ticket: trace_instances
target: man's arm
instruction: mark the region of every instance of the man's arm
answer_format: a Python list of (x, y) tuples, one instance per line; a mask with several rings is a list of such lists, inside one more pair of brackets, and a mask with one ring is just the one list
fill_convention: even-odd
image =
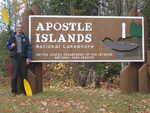
[(13, 50), (16, 45), (13, 41), (12, 43), (12, 36), (10, 36), (8, 40), (6, 45), (6, 49), (7, 49), (11, 51)]

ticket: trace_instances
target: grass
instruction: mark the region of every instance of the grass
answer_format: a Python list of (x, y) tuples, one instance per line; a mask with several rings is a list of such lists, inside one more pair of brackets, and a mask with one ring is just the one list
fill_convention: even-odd
[(20, 95), (19, 95), (15, 97), (11, 97), (10, 88), (8, 84), (6, 85), (7, 84), (3, 85), (0, 85), (0, 113), (52, 113), (146, 113), (146, 111), (150, 111), (150, 95), (136, 93), (134, 94), (121, 94), (119, 90), (111, 89), (93, 89), (73, 88), (67, 88), (63, 89), (55, 88), (49, 89), (51, 88), (45, 88), (43, 93), (35, 94), (35, 95), (31, 97), (27, 97)]

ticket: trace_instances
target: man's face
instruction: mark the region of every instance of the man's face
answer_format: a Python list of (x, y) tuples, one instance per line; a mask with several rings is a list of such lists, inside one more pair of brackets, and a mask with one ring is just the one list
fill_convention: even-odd
[(17, 25), (16, 26), (16, 32), (18, 33), (22, 33), (23, 32), (22, 27), (22, 26), (23, 25), (19, 24)]

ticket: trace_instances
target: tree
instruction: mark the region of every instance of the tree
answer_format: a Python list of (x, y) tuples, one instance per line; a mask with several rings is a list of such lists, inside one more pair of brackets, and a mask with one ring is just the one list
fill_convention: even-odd
[(88, 0), (74, 0), (76, 1), (68, 0), (49, 0), (51, 1), (47, 0), (44, 0), (41, 5), (40, 3), (39, 6), (43, 11), (44, 14), (57, 15), (97, 15), (97, 10), (98, 0), (92, 0), (94, 1)]
[(146, 3), (148, 4), (143, 8), (142, 12), (147, 18), (149, 31), (149, 37), (150, 35), (150, 6), (149, 8), (150, 4), (150, 1)]

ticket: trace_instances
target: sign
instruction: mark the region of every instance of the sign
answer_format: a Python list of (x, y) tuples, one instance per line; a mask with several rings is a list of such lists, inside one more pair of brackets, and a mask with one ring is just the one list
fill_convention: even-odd
[(144, 17), (131, 17), (109, 16), (55, 16), (37, 15), (33, 15), (29, 17), (29, 37), (32, 44), (33, 62), (143, 62), (144, 60)]

